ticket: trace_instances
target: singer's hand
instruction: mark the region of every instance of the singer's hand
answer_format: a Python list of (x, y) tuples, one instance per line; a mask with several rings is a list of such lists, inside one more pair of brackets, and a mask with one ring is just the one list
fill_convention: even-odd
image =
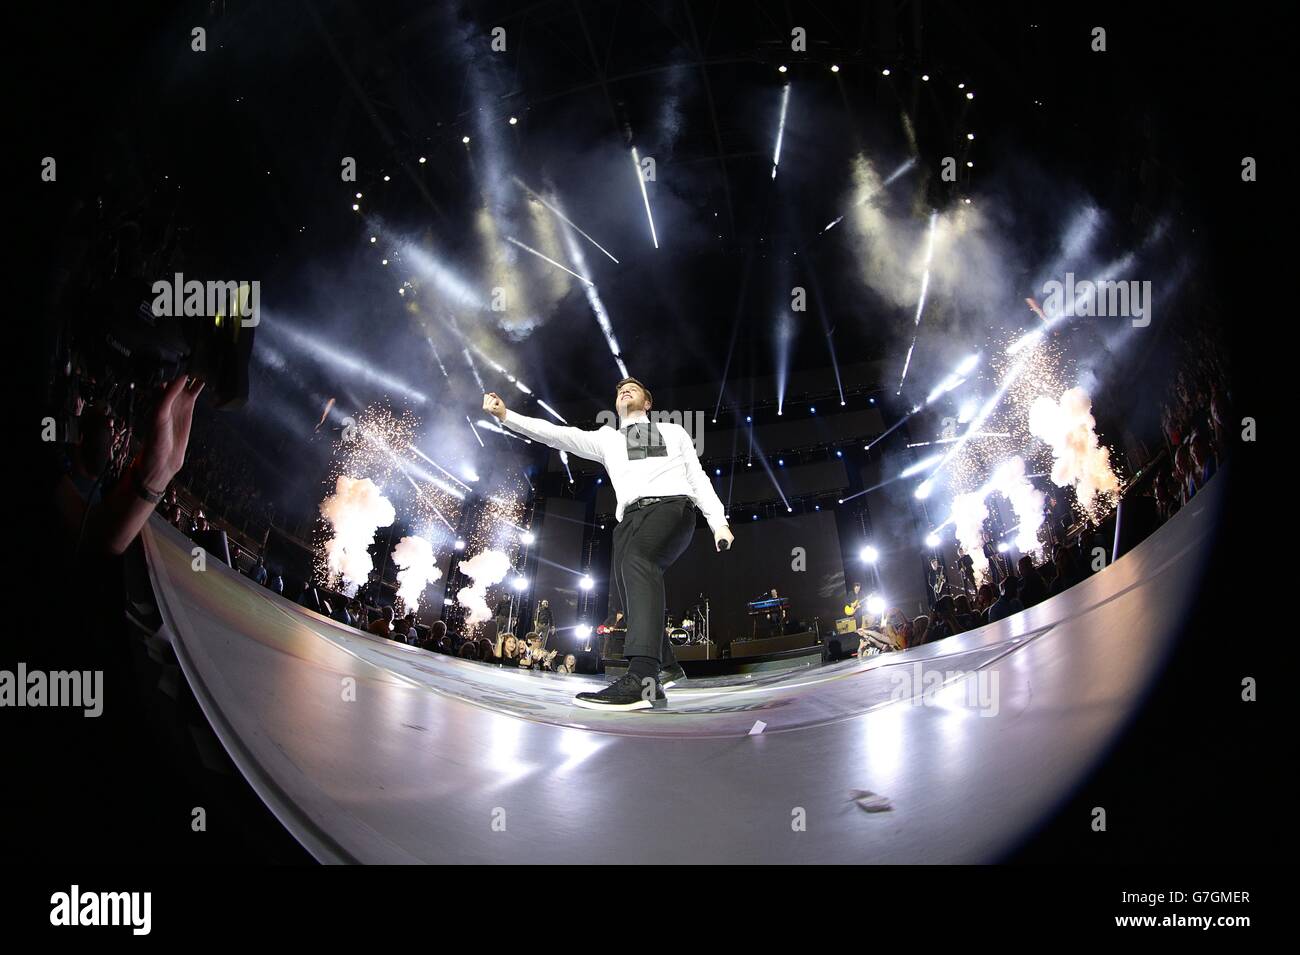
[(502, 421), (505, 421), (507, 410), (504, 402), (496, 393), (488, 393), (484, 395), (483, 404), (483, 410), (488, 412)]
[(720, 553), (723, 549), (724, 540), (729, 550), (734, 541), (734, 537), (729, 527), (724, 526), (723, 528), (715, 532), (715, 547)]

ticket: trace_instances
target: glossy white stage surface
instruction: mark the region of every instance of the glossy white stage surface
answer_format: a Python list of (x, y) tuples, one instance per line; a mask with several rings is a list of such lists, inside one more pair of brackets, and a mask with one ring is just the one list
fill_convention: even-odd
[[(513, 671), (438, 655), (358, 633), (286, 601), (213, 560), (202, 573), (191, 571), (190, 543), (158, 518), (145, 531), (146, 553), (167, 636), (206, 716), (250, 784), (293, 835), (322, 863), (963, 862), (995, 861), (1066, 798), (1131, 718), (1171, 648), (1195, 592), (1227, 475), (1222, 475), (1156, 534), (1100, 574), (1014, 618), (914, 650), (793, 672), (688, 682), (668, 693), (668, 709), (619, 715), (571, 707), (571, 694), (603, 684), (602, 678)], [(852, 799), (862, 789), (886, 798), (893, 809), (868, 813)]]

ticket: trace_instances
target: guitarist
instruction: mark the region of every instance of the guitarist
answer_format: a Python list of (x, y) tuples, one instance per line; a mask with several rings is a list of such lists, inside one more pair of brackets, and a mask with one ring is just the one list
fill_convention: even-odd
[(930, 592), (930, 600), (932, 608), (940, 598), (949, 592), (949, 583), (947, 579), (945, 570), (941, 565), (939, 555), (931, 555), (930, 564), (927, 574), (927, 581)]
[(855, 617), (855, 626), (865, 626), (861, 618), (865, 612), (866, 595), (862, 593), (862, 587), (860, 582), (854, 581), (852, 589), (843, 608), (845, 617)]
[(959, 541), (957, 545), (959, 571), (961, 579), (963, 591), (969, 595), (976, 593), (978, 589), (974, 572), (974, 563), (972, 557)]

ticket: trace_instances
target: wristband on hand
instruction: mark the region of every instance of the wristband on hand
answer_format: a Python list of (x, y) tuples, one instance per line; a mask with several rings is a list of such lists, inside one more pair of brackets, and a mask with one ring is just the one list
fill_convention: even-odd
[(135, 491), (138, 497), (154, 505), (158, 504), (163, 498), (165, 491), (154, 491), (145, 485), (142, 479), (138, 472), (133, 475), (133, 480)]

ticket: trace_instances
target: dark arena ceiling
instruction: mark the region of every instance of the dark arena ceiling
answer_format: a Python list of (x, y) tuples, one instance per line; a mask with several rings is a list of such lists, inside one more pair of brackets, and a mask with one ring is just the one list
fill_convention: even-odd
[[(1019, 3), (974, 7), (964, 3), (580, 2), (532, 3), (240, 3), (136, 5), (74, 19), (42, 37), (98, 80), (50, 91), (39, 121), (60, 148), (65, 224), (93, 201), (105, 226), (146, 206), (153, 226), (172, 229), (179, 259), (262, 279), (266, 306), (368, 362), (417, 380), (432, 367), (410, 361), (411, 342), (446, 318), (448, 303), (424, 283), (418, 308), (395, 294), (415, 267), (387, 254), (396, 242), (412, 242), (481, 295), (497, 285), (484, 254), (485, 227), (535, 248), (542, 208), (518, 183), (551, 197), (619, 262), (584, 243), (586, 261), (631, 372), (653, 381), (718, 380), (830, 365), (830, 344), (841, 362), (901, 357), (909, 338), (926, 217), (971, 201), (995, 257), (966, 265), (980, 285), (938, 300), (943, 333), (917, 347), (915, 371), (927, 381), (947, 366), (946, 341), (979, 339), (995, 321), (1026, 319), (1021, 303), (1038, 267), (1085, 204), (1105, 213), (1101, 247), (1112, 255), (1167, 227), (1188, 250), (1203, 237), (1202, 177), (1222, 159), (1199, 125), (1209, 114), (1226, 129), (1249, 129), (1257, 117), (1248, 76), (1167, 69), (1196, 55), (1206, 24), (1129, 10), (1103, 55), (1071, 38), (1088, 31), (1093, 13)], [(467, 329), (553, 401), (605, 395), (618, 373), (581, 285), (513, 244), (494, 263), (524, 280), (505, 313)], [(795, 285), (810, 289), (812, 303), (783, 349), (774, 319)], [(630, 148), (656, 163), (649, 194), (659, 246), (652, 244)], [(883, 221), (854, 221), (865, 186), (907, 168), (867, 204)], [(783, 86), (791, 85), (779, 173), (771, 177)], [(207, 52), (190, 50), (190, 29), (207, 30)], [(356, 183), (340, 181), (342, 157), (356, 159)], [(806, 30), (806, 52), (789, 49), (797, 28)], [(945, 156), (955, 162), (955, 182), (940, 177)], [(491, 49), (495, 28), (504, 30), (505, 51)]]

